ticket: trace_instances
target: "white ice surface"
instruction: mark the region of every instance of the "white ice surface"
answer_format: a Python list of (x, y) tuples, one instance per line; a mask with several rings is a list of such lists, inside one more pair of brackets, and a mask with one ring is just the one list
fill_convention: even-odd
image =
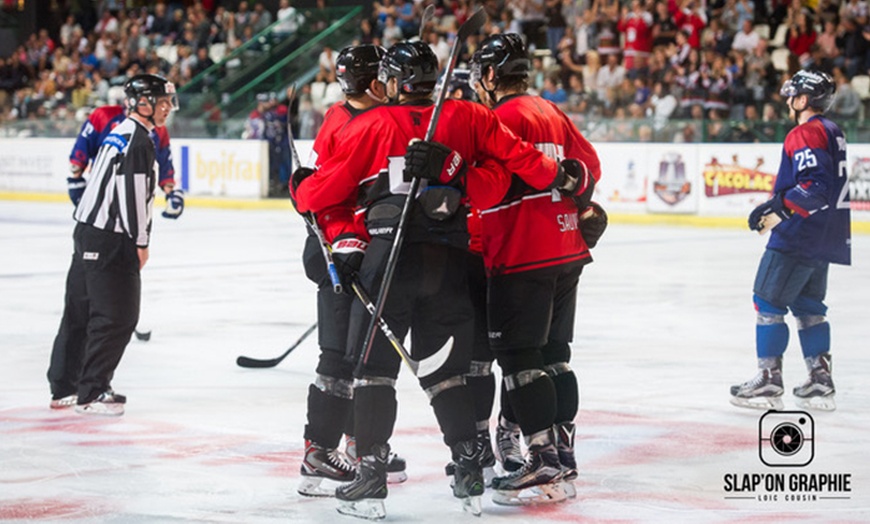
[[(112, 384), (129, 398), (126, 415), (118, 419), (91, 418), (48, 410), (49, 392), (45, 376), (51, 345), (61, 316), (65, 276), (71, 251), (71, 206), (0, 201), (0, 522), (39, 521), (86, 522), (357, 522), (336, 513), (333, 500), (306, 499), (296, 494), (307, 393), (318, 353), (315, 336), (310, 337), (276, 369), (241, 369), (234, 362), (239, 354), (266, 359), (279, 355), (315, 321), (314, 287), (304, 278), (299, 257), (305, 230), (292, 212), (215, 210), (190, 207), (177, 222), (156, 217), (150, 261), (143, 274), (143, 326), (154, 330), (150, 342), (131, 341)], [(448, 522), (865, 522), (870, 521), (870, 467), (867, 436), (870, 431), (870, 364), (867, 296), (870, 289), (870, 244), (866, 235), (854, 238), (853, 268), (831, 267), (829, 295), (838, 411), (815, 415), (815, 460), (804, 468), (769, 468), (758, 457), (759, 412), (738, 409), (728, 404), (728, 387), (754, 375), (754, 321), (750, 287), (765, 240), (745, 230), (612, 225), (595, 253), (596, 262), (585, 270), (581, 284), (572, 364), (582, 384), (582, 407), (577, 419), (578, 498), (562, 505), (533, 508), (499, 508), (485, 494), (481, 519), (462, 513), (442, 472), (450, 453), (442, 443), (425, 396), (404, 369), (398, 384), (400, 409), (392, 447), (408, 460), (409, 481), (390, 490), (387, 522), (437, 523)], [(802, 502), (729, 499), (722, 480), (727, 473), (851, 473), (851, 492), (818, 495), (849, 497)], [(792, 337), (784, 368), (787, 391), (805, 377), (792, 318)], [(794, 408), (792, 396), (786, 393), (786, 408)]]

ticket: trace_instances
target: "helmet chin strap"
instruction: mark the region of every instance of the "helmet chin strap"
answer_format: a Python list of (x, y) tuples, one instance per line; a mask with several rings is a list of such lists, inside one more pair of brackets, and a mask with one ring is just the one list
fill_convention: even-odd
[(371, 98), (371, 99), (380, 104), (383, 104), (389, 102), (390, 100), (387, 96), (381, 97), (379, 97), (372, 92), (370, 88), (365, 89), (365, 94)]

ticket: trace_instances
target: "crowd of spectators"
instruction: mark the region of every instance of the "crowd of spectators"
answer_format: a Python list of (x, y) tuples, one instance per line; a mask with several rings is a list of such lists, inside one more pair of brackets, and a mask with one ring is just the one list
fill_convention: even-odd
[[(658, 140), (670, 121), (689, 120), (701, 124), (683, 126), (678, 136), (666, 140), (748, 141), (774, 139), (775, 122), (783, 120), (783, 105), (778, 102), (778, 89), (786, 77), (798, 69), (811, 67), (830, 72), (840, 87), (832, 113), (836, 119), (862, 119), (865, 93), (855, 91), (853, 79), (866, 76), (870, 67), (870, 21), (867, 0), (707, 0), (487, 0), (481, 3), (491, 17), (480, 35), (462, 43), (460, 62), (467, 61), (483, 35), (499, 32), (523, 33), (533, 57), (532, 89), (570, 113), (579, 126), (599, 140)], [(289, 0), (282, 0), (273, 14), (259, 2), (208, 3), (197, 2), (172, 10), (162, 3), (136, 10), (104, 10), (93, 28), (83, 28), (73, 15), (61, 26), (57, 42), (43, 28), (10, 56), (0, 58), (0, 121), (46, 117), (64, 118), (76, 110), (111, 101), (111, 89), (138, 72), (160, 73), (181, 86), (222, 57), (215, 50), (230, 51), (278, 19), (281, 34), (293, 34), (301, 24), (325, 28), (325, 0), (318, 0), (314, 11), (297, 10)], [(359, 26), (358, 42), (384, 45), (419, 36), (422, 9), (433, 0), (374, 0)], [(316, 134), (319, 115), (342, 96), (334, 80), (336, 50), (326, 47), (320, 57), (320, 70), (313, 82), (300, 89), (300, 117), (306, 120), (303, 135)], [(446, 60), (457, 29), (477, 7), (473, 0), (435, 0), (436, 16), (421, 32), (441, 61)], [(158, 51), (169, 47), (175, 51), (171, 56)]]

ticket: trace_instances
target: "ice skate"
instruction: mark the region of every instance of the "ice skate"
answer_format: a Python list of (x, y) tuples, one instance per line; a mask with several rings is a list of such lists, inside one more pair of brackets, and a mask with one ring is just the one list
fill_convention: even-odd
[(335, 495), (339, 502), (337, 509), (339, 513), (371, 520), (378, 520), (387, 517), (383, 501), (388, 495), (386, 465), (390, 453), (388, 444), (374, 446), (372, 450), (373, 454), (361, 457), (357, 466), (356, 474), (353, 480), (336, 488)]
[(493, 502), (503, 505), (523, 505), (556, 503), (566, 500), (568, 496), (562, 476), (562, 468), (556, 448), (553, 444), (550, 431), (542, 431), (530, 437), (529, 454), (528, 459), (520, 469), (506, 476), (493, 478), (492, 486), (494, 490), (493, 497)]
[(765, 358), (759, 360), (759, 370), (754, 378), (742, 384), (731, 386), (731, 402), (734, 406), (766, 410), (783, 410), (782, 398), (783, 392), (783, 386), (781, 370), (781, 358)]
[(110, 389), (100, 395), (89, 403), (76, 405), (75, 412), (87, 415), (118, 416), (124, 415), (125, 410), (124, 405), (126, 401), (126, 397), (116, 393)]
[(494, 468), (496, 463), (496, 459), (493, 450), (493, 448), (488, 429), (478, 430), (477, 441), (477, 445), (480, 450), (480, 464), (483, 470), (485, 486), (487, 487), (491, 486), (492, 479), (496, 476)]
[(809, 357), (805, 359), (809, 372), (809, 376), (805, 382), (793, 389), (793, 393), (796, 398), (797, 407), (826, 411), (832, 411), (836, 409), (835, 398), (835, 389), (831, 374), (831, 357), (828, 352), (815, 357)]
[(484, 491), (484, 478), (482, 466), (483, 448), (477, 439), (457, 443), (451, 447), (454, 469), (452, 487), (454, 496), (462, 500), (463, 510), (471, 513), (476, 516), (480, 515), (482, 511), (481, 497)]
[(58, 399), (52, 399), (50, 403), (50, 409), (63, 409), (70, 408), (76, 406), (78, 398), (76, 394), (72, 394)]
[(524, 460), (522, 454), (520, 440), (521, 432), (518, 424), (507, 421), (504, 417), (500, 417), (500, 421), (496, 428), (495, 437), (496, 441), (495, 452), (495, 457), (501, 465), (503, 472), (508, 473), (516, 471), (523, 467)]
[(565, 422), (555, 425), (554, 429), (556, 440), (556, 447), (562, 468), (564, 487), (569, 498), (576, 498), (576, 491), (573, 481), (578, 477), (576, 460), (574, 448), (575, 424), (570, 422)]
[[(405, 482), (407, 480), (406, 465), (405, 459), (393, 452), (391, 452), (388, 459), (387, 466), (387, 484), (396, 484)], [(356, 462), (358, 458), (356, 451), (356, 446), (355, 437), (347, 435), (345, 453), (348, 458), (351, 462)]]
[(296, 491), (303, 496), (322, 497), (335, 496), (335, 482), (348, 482), (354, 479), (355, 467), (350, 463), (336, 450), (323, 447), (314, 442), (306, 440), (304, 456), (300, 471), (302, 479)]

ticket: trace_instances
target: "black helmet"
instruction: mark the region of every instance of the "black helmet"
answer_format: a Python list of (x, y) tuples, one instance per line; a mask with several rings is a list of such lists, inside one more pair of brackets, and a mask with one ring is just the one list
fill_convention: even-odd
[(165, 96), (170, 96), (173, 110), (178, 110), (178, 105), (175, 87), (173, 83), (160, 76), (151, 74), (141, 74), (131, 77), (124, 85), (124, 90), (126, 97), (127, 108), (133, 111), (139, 102), (140, 98), (144, 97), (148, 99), (152, 106), (156, 106), (157, 98)]
[(808, 105), (813, 108), (822, 112), (827, 111), (831, 106), (834, 100), (834, 95), (836, 87), (831, 77), (826, 73), (819, 71), (800, 70), (793, 75), (792, 78), (785, 82), (779, 93), (785, 97), (792, 97), (800, 95), (807, 95), (809, 100)]
[(378, 80), (386, 85), (390, 78), (398, 78), (398, 92), (407, 94), (414, 93), (430, 93), (434, 90), (438, 77), (438, 60), (428, 44), (420, 41), (414, 42), (400, 42), (395, 44), (387, 51), (380, 64), (378, 72)]
[(350, 95), (363, 94), (368, 88), (372, 80), (377, 79), (380, 61), (386, 53), (383, 47), (370, 44), (344, 47), (336, 59), (336, 75), (343, 92)]
[(532, 67), (524, 44), (520, 36), (514, 33), (492, 35), (483, 40), (471, 58), (469, 82), (472, 86), (479, 82), (489, 67), (494, 69), (496, 79), (511, 77), (522, 78), (527, 78)]

